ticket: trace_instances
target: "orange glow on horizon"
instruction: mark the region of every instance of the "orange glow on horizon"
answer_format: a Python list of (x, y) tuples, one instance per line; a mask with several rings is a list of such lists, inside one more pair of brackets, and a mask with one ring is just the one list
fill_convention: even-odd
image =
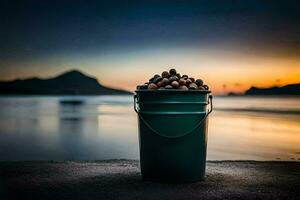
[[(89, 57), (72, 57), (61, 59), (55, 57), (44, 60), (38, 60), (27, 63), (23, 62), (13, 63), (14, 67), (0, 74), (0, 79), (5, 80), (37, 76), (43, 78), (52, 77), (71, 69), (77, 69), (89, 75), (96, 77), (101, 84), (110, 87), (134, 91), (137, 85), (148, 81), (150, 77), (154, 75), (170, 68), (175, 67), (179, 73), (184, 74), (203, 79), (205, 84), (209, 85), (214, 94), (226, 94), (230, 92), (242, 93), (252, 86), (261, 87), (281, 86), (296, 83), (300, 83), (300, 58), (278, 57), (268, 57), (260, 55), (249, 55), (224, 50), (178, 49), (172, 50), (162, 50), (139, 52), (131, 52), (127, 54), (106, 55), (101, 57), (96, 55)], [(43, 69), (39, 66), (45, 66)]]
[[(252, 86), (264, 88), (276, 86), (279, 87), (290, 84), (300, 83), (300, 62), (290, 61), (281, 61), (275, 60), (274, 62), (258, 64), (254, 67), (251, 67), (251, 64), (246, 64), (242, 65), (233, 63), (223, 63), (223, 67), (217, 67), (214, 69), (209, 68), (203, 72), (194, 68), (187, 74), (189, 75), (193, 74), (195, 78), (200, 78), (204, 80), (205, 84), (209, 85), (214, 94), (226, 94), (230, 92), (243, 93)], [(125, 71), (120, 78), (112, 82), (104, 77), (99, 78), (103, 84), (118, 88), (122, 88), (130, 91), (134, 91), (137, 85), (146, 82), (153, 75), (167, 69), (168, 68), (163, 68), (156, 70), (154, 68), (152, 73), (147, 71), (144, 73), (141, 71), (128, 75)], [(136, 77), (135, 79), (131, 79), (128, 77)], [(180, 68), (179, 72), (185, 71)]]

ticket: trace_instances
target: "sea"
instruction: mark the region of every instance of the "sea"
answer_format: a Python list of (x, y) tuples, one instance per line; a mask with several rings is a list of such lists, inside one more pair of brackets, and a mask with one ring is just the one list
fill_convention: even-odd
[[(138, 127), (137, 116), (133, 108), (133, 97), (129, 95), (121, 96), (4, 96), (0, 97), (0, 161), (31, 161), (35, 160), (60, 161), (104, 160), (111, 159), (139, 159)], [(213, 102), (214, 108), (209, 117), (207, 160), (245, 160), (274, 161), (300, 161), (300, 97), (246, 97), (214, 97)]]

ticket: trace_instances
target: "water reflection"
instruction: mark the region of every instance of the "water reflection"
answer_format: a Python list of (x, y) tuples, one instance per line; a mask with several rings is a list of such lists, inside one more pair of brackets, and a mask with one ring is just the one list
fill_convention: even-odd
[(60, 150), (63, 158), (67, 160), (75, 160), (78, 156), (80, 159), (81, 155), (81, 152), (84, 147), (82, 143), (82, 137), (84, 129), (84, 120), (85, 119), (80, 116), (81, 112), (80, 113), (81, 106), (78, 106), (82, 104), (61, 105), (60, 103), (60, 109), (59, 131), (60, 135), (59, 133)]
[[(82, 103), (60, 103), (64, 101), (69, 101), (70, 97), (0, 97), (0, 160), (91, 160), (114, 159), (138, 159), (137, 117), (132, 108), (132, 96), (119, 96), (105, 96), (99, 97), (76, 97), (75, 100)], [(283, 102), (279, 99), (239, 98), (215, 98), (215, 110), (211, 115), (209, 123), (208, 160), (230, 160), (234, 159), (253, 160), (300, 160), (300, 115), (285, 113), (255, 112), (251, 108), (262, 110), (272, 108), (261, 105), (272, 104), (274, 110), (299, 110), (300, 106), (294, 98)], [(232, 111), (230, 109), (241, 109), (246, 109), (242, 112)]]
[(283, 117), (261, 114), (236, 113), (220, 112), (216, 111), (210, 120), (209, 148), (208, 157), (212, 157), (216, 159), (240, 159), (244, 157), (250, 160), (283, 160), (300, 159), (299, 155), (295, 153), (299, 151), (300, 140), (299, 129), (300, 131), (299, 116), (287, 116)]
[(130, 142), (130, 137), (133, 142), (133, 145), (136, 145), (136, 131), (130, 131), (135, 126), (131, 123), (126, 122), (128, 112), (128, 105), (122, 105), (114, 104), (110, 105), (102, 104), (66, 103), (60, 104), (60, 120), (59, 127), (61, 147), (61, 152), (64, 159), (71, 160), (84, 160), (107, 159), (114, 159), (123, 158), (129, 155), (137, 160), (137, 149), (132, 146), (132, 142)]

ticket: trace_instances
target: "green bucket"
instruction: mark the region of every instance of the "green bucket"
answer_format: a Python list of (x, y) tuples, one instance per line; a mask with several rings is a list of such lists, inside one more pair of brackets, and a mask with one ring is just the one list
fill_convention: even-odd
[[(205, 175), (208, 121), (207, 117), (212, 110), (212, 96), (209, 91), (190, 90), (186, 91), (176, 90), (137, 90), (134, 96), (134, 108), (138, 115), (140, 155), (140, 164), (143, 180), (165, 182), (193, 182), (203, 180)], [(207, 108), (210, 103), (210, 109)]]

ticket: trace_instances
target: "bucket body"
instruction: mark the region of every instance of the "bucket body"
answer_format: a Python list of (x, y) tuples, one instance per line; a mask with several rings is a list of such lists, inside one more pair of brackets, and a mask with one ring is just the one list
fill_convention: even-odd
[(203, 180), (205, 175), (205, 169), (207, 142), (208, 119), (207, 116), (211, 112), (212, 108), (208, 111), (208, 105), (211, 104), (211, 98), (210, 91), (203, 91), (193, 90), (189, 91), (171, 90), (137, 90), (135, 97), (135, 109), (138, 114), (139, 134), (140, 158), (141, 173), (144, 180), (164, 182), (193, 182)]

